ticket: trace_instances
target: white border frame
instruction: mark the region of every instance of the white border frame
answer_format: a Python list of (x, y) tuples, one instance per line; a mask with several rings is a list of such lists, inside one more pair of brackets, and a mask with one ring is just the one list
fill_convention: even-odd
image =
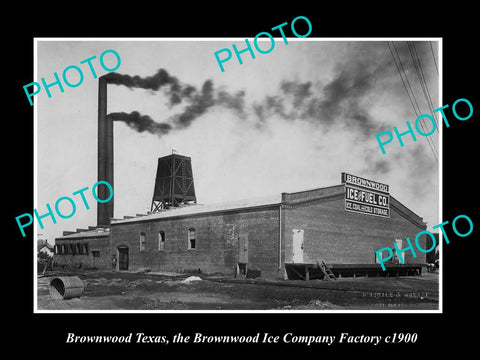
[[(444, 266), (443, 259), (443, 234), (439, 234), (440, 255), (439, 292), (439, 308), (435, 310), (416, 310), (412, 309), (400, 310), (312, 310), (39, 310), (37, 292), (37, 232), (35, 227), (34, 232), (33, 260), (34, 266), (34, 296), (33, 313), (65, 313), (69, 314), (86, 313), (136, 314), (141, 313), (151, 314), (162, 313), (179, 313), (183, 314), (212, 313), (216, 314), (223, 313), (248, 313), (289, 314), (338, 313), (342, 314), (353, 313), (434, 313), (439, 314), (443, 313), (443, 270)], [(34, 79), (38, 79), (37, 66), (38, 57), (37, 48), (38, 42), (43, 41), (142, 41), (154, 42), (159, 41), (243, 41), (248, 38), (236, 37), (188, 38), (173, 37), (169, 38), (145, 38), (125, 37), (119, 38), (99, 37), (56, 37), (50, 38), (41, 37), (33, 39), (34, 67)], [(438, 41), (439, 101), (439, 108), (443, 103), (443, 37), (379, 37), (367, 38), (343, 37), (321, 38), (316, 37), (296, 38), (287, 37), (289, 42), (302, 41), (425, 41)], [(442, 136), (444, 127), (439, 125), (439, 224), (443, 216), (443, 199), (442, 195), (443, 183), (442, 177), (443, 171), (443, 141)], [(34, 122), (34, 208), (37, 208), (37, 109), (38, 97), (33, 104)], [(283, 38), (273, 38), (277, 41), (283, 41)], [(269, 39), (257, 39), (261, 41), (269, 41)], [(253, 41), (254, 37), (248, 39)]]

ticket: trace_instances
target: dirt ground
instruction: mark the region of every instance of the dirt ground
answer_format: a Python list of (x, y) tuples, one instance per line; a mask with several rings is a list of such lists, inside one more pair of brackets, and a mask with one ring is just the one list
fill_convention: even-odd
[[(46, 276), (38, 278), (37, 295), (37, 310), (391, 310), (437, 310), (439, 305), (439, 291), (438, 274), (425, 272), (420, 276), (398, 277), (394, 278), (372, 277), (342, 278), (335, 281), (312, 280), (308, 282), (295, 280), (238, 279), (204, 274), (186, 275), (151, 273), (86, 271), (67, 273), (51, 273)], [(54, 300), (49, 293), (49, 282), (55, 276), (69, 276), (78, 276), (85, 284), (84, 292), (79, 298)]]

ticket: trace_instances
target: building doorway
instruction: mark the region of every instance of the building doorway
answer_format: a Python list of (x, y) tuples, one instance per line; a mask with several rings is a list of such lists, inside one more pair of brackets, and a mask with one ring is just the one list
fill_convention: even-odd
[(304, 263), (304, 230), (300, 229), (292, 229), (292, 263)]
[(248, 260), (248, 235), (244, 234), (240, 234), (239, 237), (239, 251), (237, 269), (237, 274), (239, 275), (246, 276), (247, 272)]
[(120, 246), (117, 248), (118, 252), (118, 270), (128, 270), (129, 266), (129, 248), (126, 246)]

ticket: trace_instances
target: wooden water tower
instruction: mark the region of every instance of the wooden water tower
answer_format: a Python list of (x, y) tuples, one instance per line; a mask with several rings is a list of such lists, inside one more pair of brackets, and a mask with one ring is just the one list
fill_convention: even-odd
[(191, 163), (191, 158), (174, 153), (173, 154), (159, 158), (157, 170), (153, 197), (150, 211), (155, 212), (172, 207), (176, 207), (182, 204), (196, 203), (196, 199), (193, 178), (193, 173)]

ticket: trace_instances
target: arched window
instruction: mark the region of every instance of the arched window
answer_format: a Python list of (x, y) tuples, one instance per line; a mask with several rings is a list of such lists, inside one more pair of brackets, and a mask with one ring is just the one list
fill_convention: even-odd
[(142, 251), (145, 251), (146, 247), (146, 234), (143, 232), (141, 232), (140, 235), (140, 249), (138, 250)]
[(188, 231), (188, 249), (196, 249), (196, 232), (194, 228), (190, 228)]
[(158, 250), (160, 251), (164, 251), (165, 249), (165, 239), (166, 241), (165, 235), (165, 231), (161, 230), (160, 232), (159, 230), (159, 235), (158, 242), (159, 240), (158, 246)]

